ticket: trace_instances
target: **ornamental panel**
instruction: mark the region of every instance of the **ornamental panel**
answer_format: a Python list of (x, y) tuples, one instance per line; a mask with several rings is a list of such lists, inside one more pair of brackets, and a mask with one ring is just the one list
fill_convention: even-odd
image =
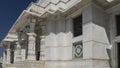
[(76, 42), (78, 43), (73, 43), (73, 57), (76, 58), (81, 58), (83, 55), (83, 47), (82, 42)]

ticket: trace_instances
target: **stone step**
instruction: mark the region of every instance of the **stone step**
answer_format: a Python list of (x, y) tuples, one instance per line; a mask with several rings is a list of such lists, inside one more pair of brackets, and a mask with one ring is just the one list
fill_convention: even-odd
[(5, 68), (44, 68), (45, 63), (43, 62), (45, 61), (19, 61), (21, 62), (16, 62), (13, 64), (9, 64), (5, 65)]
[(40, 61), (25, 61), (21, 62), (15, 63), (16, 67), (25, 68), (44, 68), (44, 62)]

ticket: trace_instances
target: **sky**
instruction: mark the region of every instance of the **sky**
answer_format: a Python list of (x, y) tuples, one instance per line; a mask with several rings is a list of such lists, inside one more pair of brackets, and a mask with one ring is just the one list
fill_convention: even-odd
[[(0, 0), (0, 43), (2, 40), (6, 35), (10, 29), (17, 19), (24, 9), (26, 9), (30, 3), (31, 2), (36, 2), (36, 0)], [(0, 48), (0, 55), (1, 53), (3, 50), (4, 49)]]

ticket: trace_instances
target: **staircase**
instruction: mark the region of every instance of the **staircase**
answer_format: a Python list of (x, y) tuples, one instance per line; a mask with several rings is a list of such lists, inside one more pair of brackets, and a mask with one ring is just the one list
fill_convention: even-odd
[(17, 62), (13, 64), (8, 64), (4, 65), (4, 67), (2, 68), (44, 68), (45, 64), (44, 61), (21, 61)]
[(16, 68), (44, 68), (44, 64), (45, 65), (43, 61), (22, 61), (24, 62), (19, 62), (15, 64)]

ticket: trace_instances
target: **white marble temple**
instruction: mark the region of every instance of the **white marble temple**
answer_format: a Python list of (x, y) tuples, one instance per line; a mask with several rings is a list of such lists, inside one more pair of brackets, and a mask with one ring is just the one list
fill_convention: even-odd
[[(119, 59), (117, 56), (119, 51), (117, 51), (117, 43), (120, 43), (119, 36), (116, 36), (116, 31), (117, 33), (116, 26), (115, 16), (120, 14), (119, 9), (120, 11), (120, 1), (118, 0), (111, 1), (105, 0), (38, 0), (34, 3), (30, 3), (30, 4), (27, 9), (25, 9), (15, 23), (6, 36), (0, 44), (5, 48), (3, 63), (3, 68), (119, 68), (118, 64), (119, 64), (117, 60)], [(83, 33), (75, 37), (75, 32), (78, 28), (75, 27), (75, 23), (82, 26), (82, 27), (78, 29), (81, 29)], [(79, 18), (77, 21), (73, 21), (80, 15), (82, 15), (82, 22), (78, 21), (80, 20)], [(108, 49), (109, 45), (111, 48), (110, 47), (108, 52)]]

